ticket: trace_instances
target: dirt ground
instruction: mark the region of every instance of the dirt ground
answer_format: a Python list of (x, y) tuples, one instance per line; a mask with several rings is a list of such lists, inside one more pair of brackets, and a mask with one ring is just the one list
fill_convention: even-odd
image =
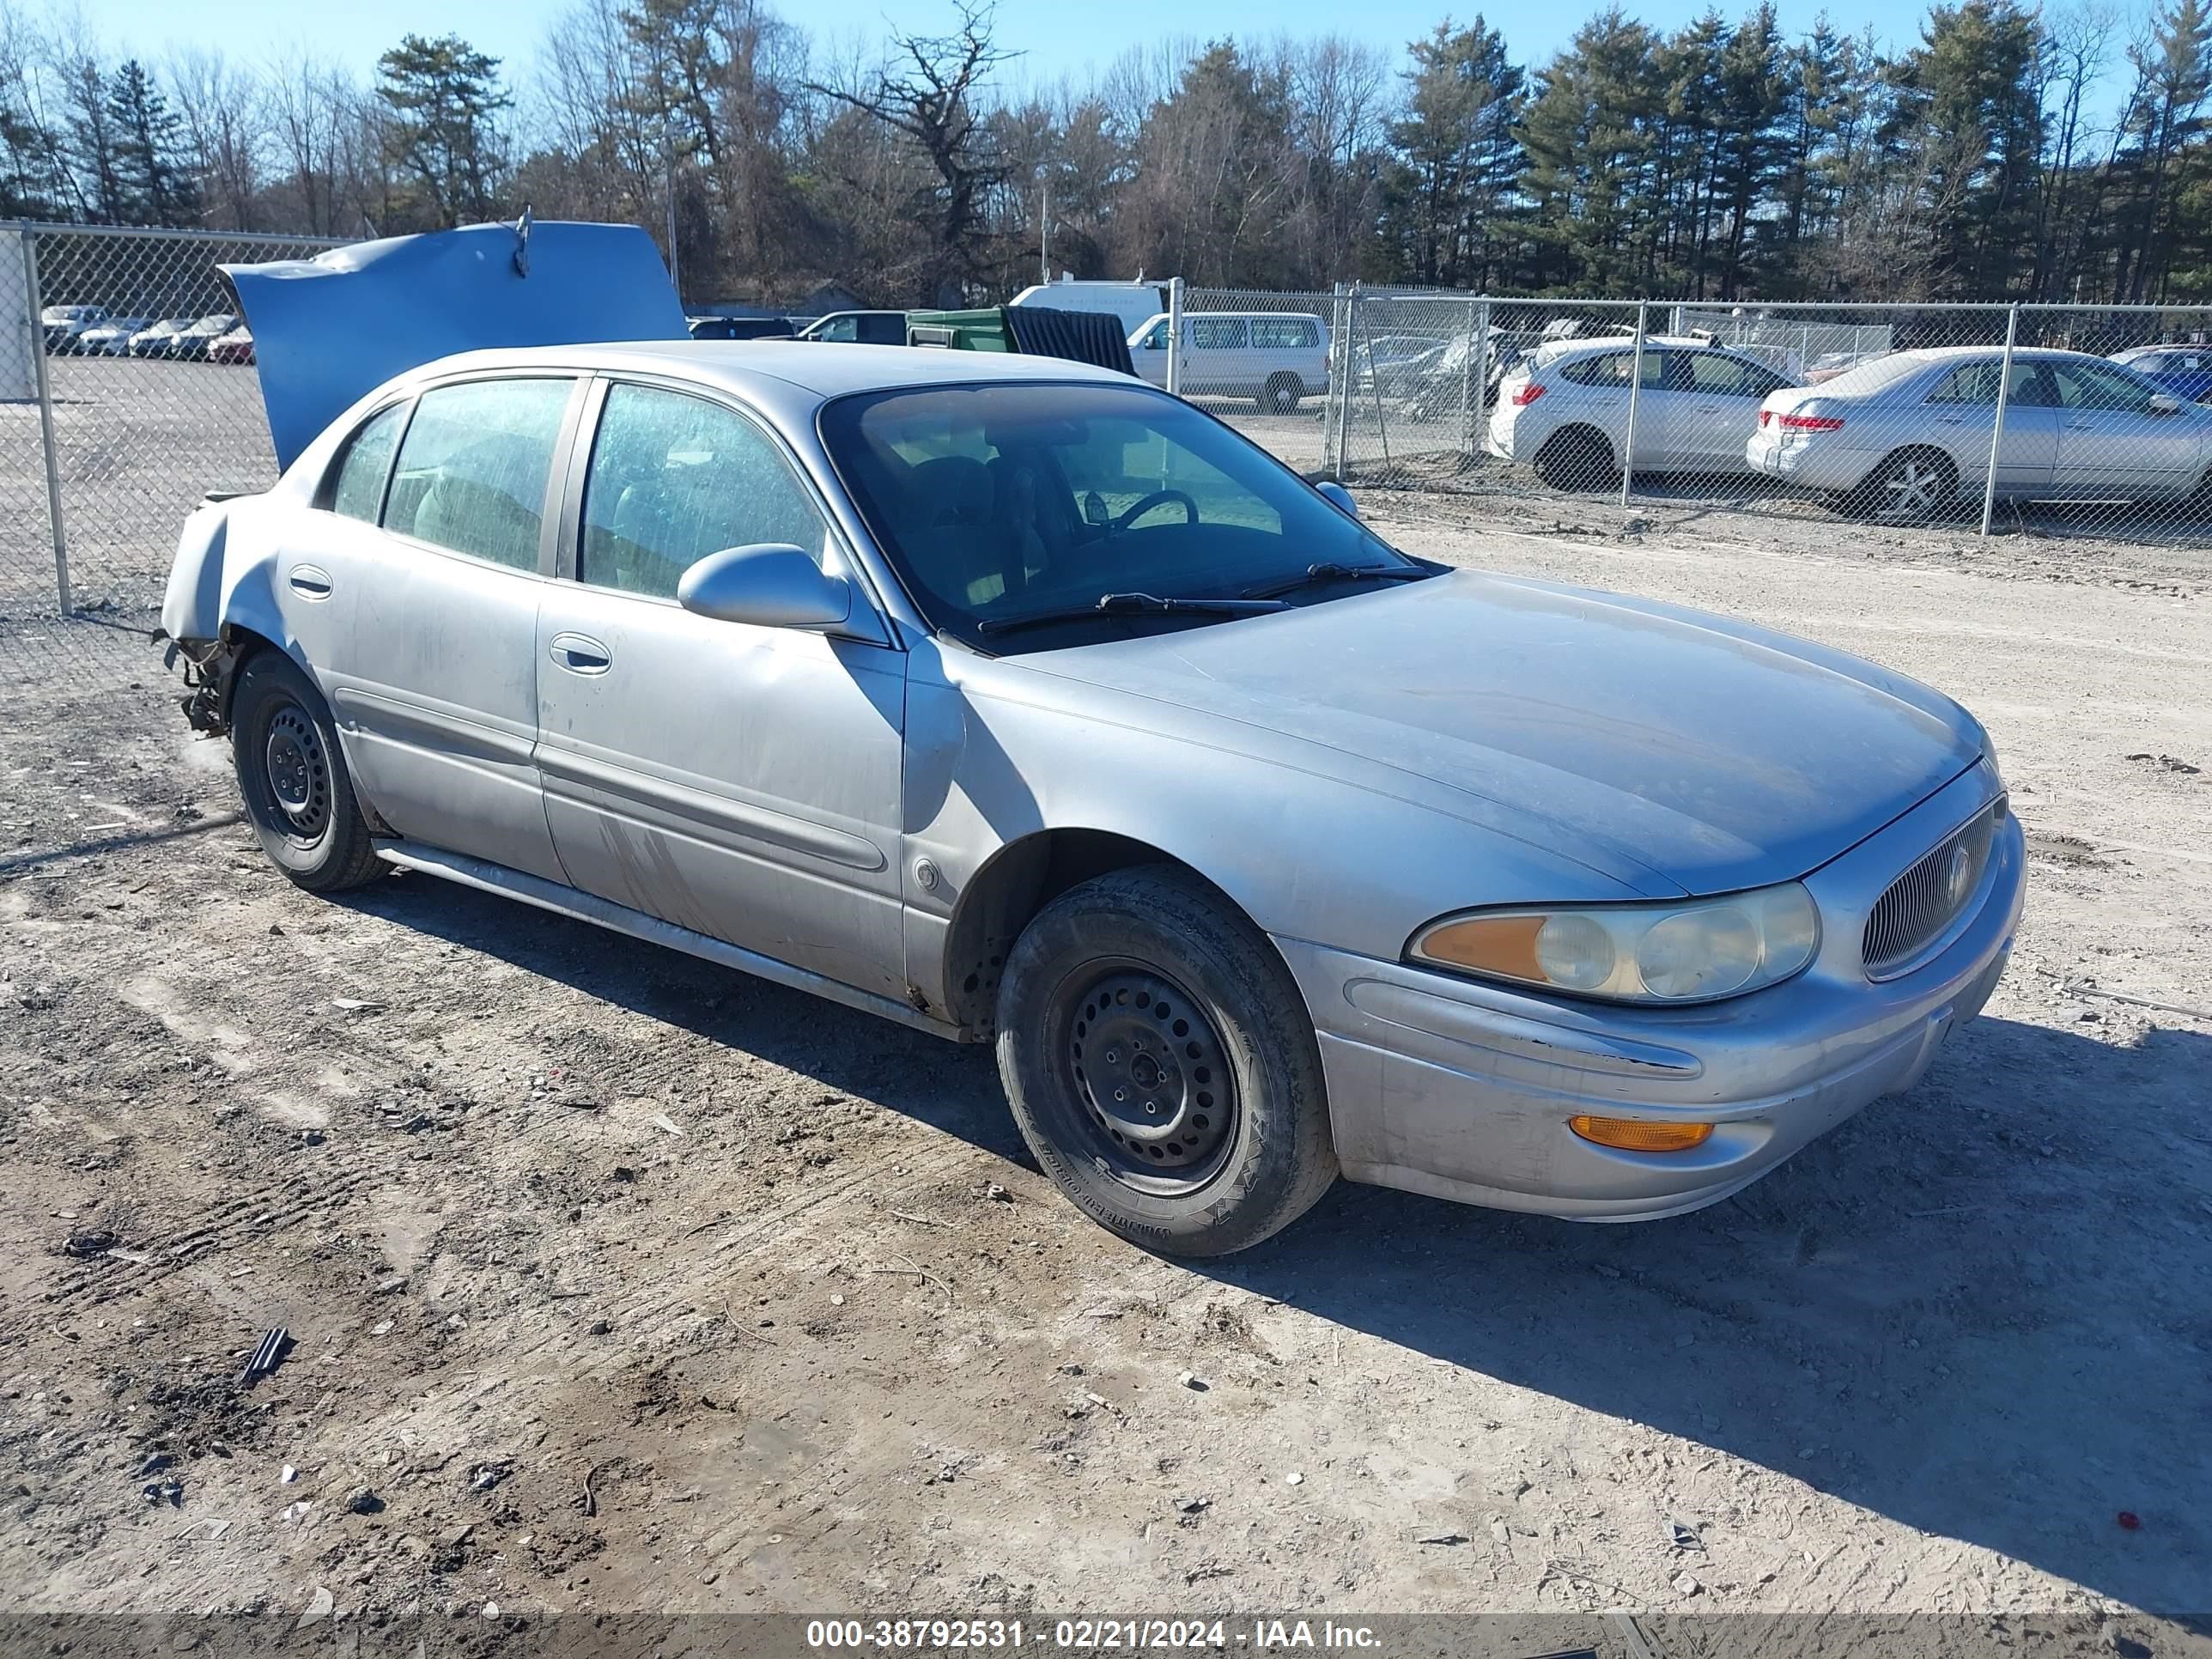
[[(113, 633), (66, 654), (85, 672), (17, 683), (0, 747), (0, 1586), (15, 1604), (58, 1610), (258, 1609), (541, 1617), (561, 1611), (1369, 1612), (1946, 1614), (2005, 1642), (2008, 1618), (2069, 1615), (2082, 1652), (2195, 1651), (2212, 1575), (2212, 577), (2198, 556), (1743, 524), (1371, 494), (1370, 516), (1412, 551), (1730, 611), (1856, 650), (1959, 695), (1991, 728), (2033, 854), (2027, 915), (2008, 979), (1914, 1091), (1879, 1103), (1736, 1199), (1692, 1217), (1629, 1227), (1574, 1227), (1347, 1185), (1261, 1250), (1202, 1268), (1154, 1259), (1084, 1224), (1025, 1161), (988, 1055), (707, 965), (413, 875), (330, 903), (290, 888), (239, 823), (226, 749), (189, 740), (152, 653)], [(256, 1386), (238, 1380), (261, 1333), (283, 1325), (296, 1345)]]

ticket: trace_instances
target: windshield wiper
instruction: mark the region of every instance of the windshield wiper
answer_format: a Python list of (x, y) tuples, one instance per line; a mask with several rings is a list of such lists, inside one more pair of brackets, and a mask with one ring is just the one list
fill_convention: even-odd
[(997, 633), (1109, 616), (1150, 614), (1208, 614), (1237, 617), (1269, 613), (1291, 608), (1285, 603), (1263, 594), (1216, 599), (1162, 597), (1139, 592), (1114, 592), (1104, 594), (1091, 605), (1065, 607), (1016, 616), (987, 618), (976, 623), (979, 633)]
[(1269, 598), (1330, 580), (1407, 580), (1432, 574), (1418, 567), (1373, 566), (1354, 566), (1328, 560), (1310, 564), (1301, 574), (1246, 590), (1246, 597), (1255, 599)]

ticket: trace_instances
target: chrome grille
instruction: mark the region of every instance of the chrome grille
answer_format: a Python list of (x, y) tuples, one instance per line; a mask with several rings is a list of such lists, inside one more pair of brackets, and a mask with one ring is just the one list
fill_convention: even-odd
[(1978, 890), (1988, 862), (1996, 826), (2007, 809), (2001, 799), (1917, 860), (1888, 888), (1871, 910), (1863, 937), (1863, 960), (1869, 977), (1878, 978), (1899, 971), (1948, 928)]

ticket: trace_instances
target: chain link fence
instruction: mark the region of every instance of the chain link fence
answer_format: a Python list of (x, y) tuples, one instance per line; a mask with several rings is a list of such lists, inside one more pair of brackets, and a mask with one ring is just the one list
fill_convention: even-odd
[[(1354, 483), (1546, 501), (1606, 501), (1640, 511), (1910, 522), (1966, 535), (2014, 532), (2206, 550), (2212, 538), (2212, 309), (1978, 306), (1729, 306), (1337, 289), (1298, 294), (1176, 285), (1172, 317), (1133, 343), (1139, 374), (1214, 410), (1303, 471)], [(179, 524), (206, 491), (260, 489), (276, 477), (252, 354), (217, 265), (308, 257), (336, 243), (305, 238), (0, 224), (0, 621), (93, 616), (150, 628)]]
[[(1321, 471), (1349, 483), (1471, 493), (1608, 501), (1631, 507), (1911, 524), (1972, 535), (2005, 533), (2197, 549), (2212, 549), (2212, 308), (1956, 306), (1704, 307), (1672, 302), (1505, 299), (1350, 290), (1297, 301), (1333, 306), (1329, 386), (1319, 415)], [(1303, 447), (1278, 451), (1303, 466)]]
[[(21, 493), (25, 477), (48, 477), (45, 512), (62, 605), (76, 612), (143, 617), (158, 605), (179, 525), (205, 492), (265, 489), (276, 474), (247, 334), (216, 266), (309, 257), (337, 243), (294, 237), (93, 228), (19, 227), (44, 375), (43, 455), (25, 455), (14, 429), (0, 477), (0, 495)], [(1, 562), (11, 589), (32, 561), (17, 518)]]

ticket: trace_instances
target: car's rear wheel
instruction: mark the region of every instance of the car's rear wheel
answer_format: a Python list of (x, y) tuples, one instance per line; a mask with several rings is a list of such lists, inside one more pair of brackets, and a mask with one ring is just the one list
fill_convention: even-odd
[(1257, 400), (1261, 412), (1277, 415), (1291, 415), (1297, 411), (1303, 398), (1304, 388), (1297, 375), (1284, 373), (1271, 376), (1265, 384)]
[(997, 1011), (999, 1066), (1018, 1127), (1038, 1163), (1079, 1210), (1121, 1237), (1166, 1255), (1210, 1257), (1248, 1248), (1286, 1225), (1314, 1204), (1337, 1175), (1317, 1042), (1301, 996), (1272, 944), (1248, 919), (1200, 879), (1170, 866), (1146, 866), (1110, 872), (1066, 891), (1035, 916), (1013, 948), (1002, 978)]
[(293, 882), (309, 891), (331, 892), (362, 885), (385, 872), (356, 799), (332, 722), (320, 695), (304, 674), (280, 652), (265, 647), (250, 657), (240, 671), (233, 693), (231, 729), (235, 769), (246, 812), (268, 855)]
[(1957, 471), (1948, 457), (1929, 449), (1907, 449), (1887, 457), (1859, 487), (1850, 503), (1863, 516), (1886, 522), (1906, 523), (1923, 520), (1943, 510), (1954, 498), (1958, 485)]
[(1553, 434), (1540, 448), (1534, 464), (1539, 478), (1552, 489), (1569, 492), (1601, 492), (1619, 487), (1620, 475), (1611, 447), (1600, 434), (1586, 427), (1570, 427)]

